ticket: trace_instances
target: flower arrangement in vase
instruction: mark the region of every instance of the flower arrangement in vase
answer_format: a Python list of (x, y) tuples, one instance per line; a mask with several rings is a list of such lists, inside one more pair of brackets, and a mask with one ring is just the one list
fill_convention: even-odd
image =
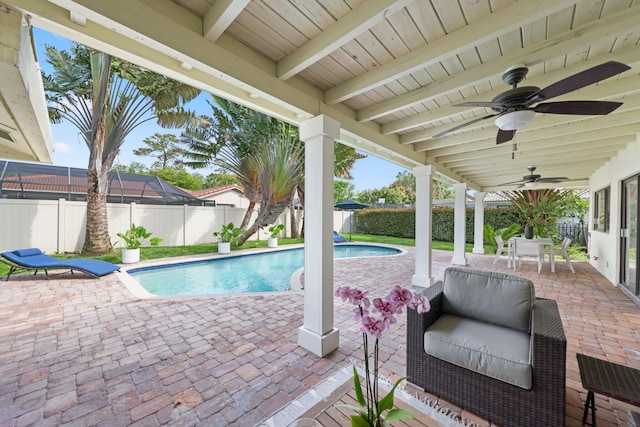
[[(393, 407), (394, 394), (397, 387), (406, 377), (399, 378), (393, 385), (390, 391), (381, 398), (379, 391), (379, 340), (383, 332), (397, 322), (395, 317), (401, 314), (405, 306), (414, 308), (420, 313), (427, 312), (430, 308), (429, 302), (422, 296), (400, 286), (395, 286), (385, 299), (377, 298), (369, 300), (366, 292), (343, 285), (336, 290), (336, 296), (340, 297), (342, 301), (347, 301), (357, 307), (353, 310), (356, 320), (362, 323), (361, 329), (363, 341), (365, 380), (365, 389), (364, 391), (355, 365), (353, 369), (355, 394), (359, 405), (339, 405), (353, 410), (357, 413), (350, 417), (352, 427), (381, 427), (395, 420), (414, 418), (412, 413), (406, 410)], [(369, 347), (369, 336), (375, 338), (373, 352)]]

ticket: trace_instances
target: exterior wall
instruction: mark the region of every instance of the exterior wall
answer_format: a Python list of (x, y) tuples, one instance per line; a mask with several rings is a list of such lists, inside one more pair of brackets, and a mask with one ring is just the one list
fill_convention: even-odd
[[(0, 251), (14, 250), (20, 248), (37, 247), (46, 252), (79, 252), (84, 242), (86, 219), (86, 202), (70, 202), (63, 199), (57, 201), (41, 200), (0, 199), (0, 222), (3, 226), (0, 236)], [(156, 237), (161, 237), (165, 246), (177, 246), (210, 243), (217, 241), (211, 234), (230, 222), (239, 225), (245, 214), (245, 209), (225, 207), (143, 205), (133, 204), (108, 204), (109, 230), (113, 245), (123, 246), (116, 234), (128, 229), (132, 223), (142, 225)], [(250, 240), (266, 239), (268, 235), (264, 232), (257, 232)], [(289, 224), (286, 210), (277, 222)], [(289, 237), (291, 231), (287, 228), (282, 234)], [(252, 219), (258, 214), (254, 213)]]
[(216, 205), (226, 205), (244, 209), (248, 208), (249, 202), (248, 198), (244, 197), (243, 193), (233, 189), (206, 196), (200, 197), (201, 200), (211, 201), (215, 201)]
[[(590, 224), (590, 238), (589, 245), (590, 263), (613, 284), (619, 284), (620, 258), (620, 240), (619, 236), (621, 213), (621, 184), (624, 179), (640, 173), (640, 164), (638, 160), (640, 156), (640, 138), (634, 142), (628, 144), (626, 148), (595, 172), (590, 179), (590, 201), (595, 200), (595, 192), (610, 186), (610, 228), (608, 233), (593, 230), (593, 224)], [(590, 206), (591, 214), (594, 206)]]

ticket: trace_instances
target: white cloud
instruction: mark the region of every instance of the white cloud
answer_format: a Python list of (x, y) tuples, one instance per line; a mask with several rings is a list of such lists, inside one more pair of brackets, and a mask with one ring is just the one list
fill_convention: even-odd
[(69, 153), (73, 151), (73, 147), (71, 145), (61, 142), (58, 142), (54, 143), (54, 151), (60, 154), (64, 154)]

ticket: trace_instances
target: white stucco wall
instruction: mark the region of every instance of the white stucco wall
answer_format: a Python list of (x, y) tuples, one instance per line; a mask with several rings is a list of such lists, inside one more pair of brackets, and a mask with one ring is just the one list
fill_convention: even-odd
[[(626, 148), (595, 172), (590, 179), (590, 199), (592, 203), (595, 199), (594, 193), (610, 185), (610, 227), (608, 233), (592, 230), (593, 224), (590, 225), (591, 238), (590, 243), (590, 263), (613, 284), (619, 284), (620, 258), (620, 240), (619, 236), (621, 213), (621, 191), (622, 181), (640, 173), (640, 135), (638, 135), (636, 141), (628, 144)], [(590, 209), (593, 215), (593, 204)]]
[(235, 189), (230, 189), (225, 191), (218, 193), (201, 197), (199, 199), (210, 201), (215, 201), (217, 205), (222, 205), (231, 206), (236, 208), (240, 208), (247, 209), (249, 205), (249, 199), (245, 197), (243, 193)]

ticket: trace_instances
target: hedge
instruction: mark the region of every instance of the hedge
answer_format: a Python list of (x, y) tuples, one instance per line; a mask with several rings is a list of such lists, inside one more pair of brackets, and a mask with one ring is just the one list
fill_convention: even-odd
[[(366, 209), (355, 211), (355, 228), (358, 233), (409, 238), (415, 238), (415, 210), (404, 208), (382, 208), (380, 209)], [(432, 240), (454, 242), (454, 208), (432, 208)], [(516, 210), (512, 208), (486, 208), (484, 212), (484, 224), (490, 224), (495, 230), (508, 226), (516, 221)], [(474, 209), (466, 209), (466, 243), (473, 243), (474, 237)]]

